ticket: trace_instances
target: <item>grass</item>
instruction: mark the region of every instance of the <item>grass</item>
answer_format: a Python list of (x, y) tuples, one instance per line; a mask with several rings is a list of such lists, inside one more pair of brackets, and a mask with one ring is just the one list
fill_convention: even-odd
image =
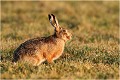
[[(0, 66), (1, 64), (0, 70), (1, 68), (1, 78), (4, 79), (59, 79), (119, 79), (119, 47), (118, 47), (120, 42), (119, 35), (119, 5), (118, 1), (96, 1), (92, 2), (82, 1), (70, 1), (66, 2), (50, 1), (51, 2), (45, 1), (47, 2), (41, 1), (1, 1), (1, 33), (0, 31), (1, 37), (1, 43), (0, 47), (1, 59)], [(47, 36), (52, 34), (53, 32), (53, 28), (50, 24), (48, 20), (47, 16), (50, 12), (56, 15), (59, 21), (59, 24), (63, 27), (69, 29), (73, 35), (72, 40), (67, 42), (64, 50), (64, 54), (57, 60), (52, 64), (45, 62), (40, 65), (41, 66), (35, 67), (27, 64), (19, 63), (15, 66), (11, 63), (13, 52), (21, 43), (31, 38), (37, 37), (40, 36)]]

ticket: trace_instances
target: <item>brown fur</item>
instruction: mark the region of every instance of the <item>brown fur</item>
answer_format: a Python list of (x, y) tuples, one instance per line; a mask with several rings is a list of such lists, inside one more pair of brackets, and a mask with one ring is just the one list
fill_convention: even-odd
[[(55, 27), (55, 33), (52, 35), (48, 37), (38, 37), (38, 38), (30, 39), (30, 40), (28, 40), (20, 45), (14, 52), (14, 56), (13, 56), (14, 59), (13, 59), (13, 62), (17, 62), (17, 61), (25, 61), (25, 62), (32, 63), (35, 66), (38, 65), (44, 61), (47, 60), (49, 63), (52, 63), (53, 61), (54, 60), (60, 57), (62, 54), (63, 53), (64, 47), (65, 46), (65, 42), (70, 39), (69, 38), (71, 38), (71, 34), (69, 32), (67, 32), (67, 30), (66, 31), (64, 31), (65, 29), (63, 29), (58, 26), (58, 22), (56, 20), (55, 16), (53, 17), (53, 15), (49, 15), (49, 21), (50, 19), (53, 21), (51, 24), (53, 25), (53, 27)], [(52, 24), (54, 22), (54, 24)], [(55, 23), (56, 21), (57, 23)], [(55, 26), (54, 24), (56, 24)], [(56, 29), (58, 29), (56, 30)], [(68, 38), (68, 37), (70, 37)], [(52, 18), (52, 19), (51, 19)], [(57, 26), (56, 25), (57, 25)]]

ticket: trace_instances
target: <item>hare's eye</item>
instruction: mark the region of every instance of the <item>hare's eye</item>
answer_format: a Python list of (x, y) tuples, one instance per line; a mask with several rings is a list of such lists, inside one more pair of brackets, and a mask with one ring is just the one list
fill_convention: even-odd
[(62, 30), (61, 26), (59, 29)]
[(66, 32), (66, 30), (63, 30), (63, 32)]

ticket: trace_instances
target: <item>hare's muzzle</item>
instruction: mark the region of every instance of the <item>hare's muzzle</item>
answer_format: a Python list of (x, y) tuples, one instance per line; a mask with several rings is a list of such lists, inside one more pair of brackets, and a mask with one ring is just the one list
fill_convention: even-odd
[(72, 34), (69, 34), (69, 36), (66, 36), (69, 41), (72, 37)]

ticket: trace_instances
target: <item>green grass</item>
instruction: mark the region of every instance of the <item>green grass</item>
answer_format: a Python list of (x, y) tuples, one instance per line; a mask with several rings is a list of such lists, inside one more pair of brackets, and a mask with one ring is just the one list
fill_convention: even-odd
[[(54, 79), (118, 79), (119, 77), (119, 47), (118, 47), (120, 42), (119, 35), (119, 5), (118, 1), (112, 2), (114, 1), (109, 1), (85, 2), (80, 1), (56, 2), (52, 1), (48, 2), (48, 1), (44, 2), (34, 1), (33, 2), (29, 1), (14, 1), (8, 2), (10, 1), (2, 1), (1, 4), (1, 42), (0, 48), (1, 58), (0, 66), (1, 72), (1, 78), (4, 79), (12, 79), (10, 78), (19, 79), (47, 79), (45, 78)], [(69, 29), (73, 35), (72, 40), (71, 40), (67, 42), (65, 47), (64, 54), (52, 64), (45, 62), (38, 66), (39, 67), (34, 67), (30, 65), (21, 63), (17, 63), (17, 65), (14, 65), (11, 63), (12, 59), (13, 51), (23, 42), (31, 38), (37, 37), (40, 36), (47, 36), (52, 34), (54, 30), (53, 29), (48, 20), (48, 14), (51, 13), (55, 14), (58, 19), (60, 25), (65, 28)]]

